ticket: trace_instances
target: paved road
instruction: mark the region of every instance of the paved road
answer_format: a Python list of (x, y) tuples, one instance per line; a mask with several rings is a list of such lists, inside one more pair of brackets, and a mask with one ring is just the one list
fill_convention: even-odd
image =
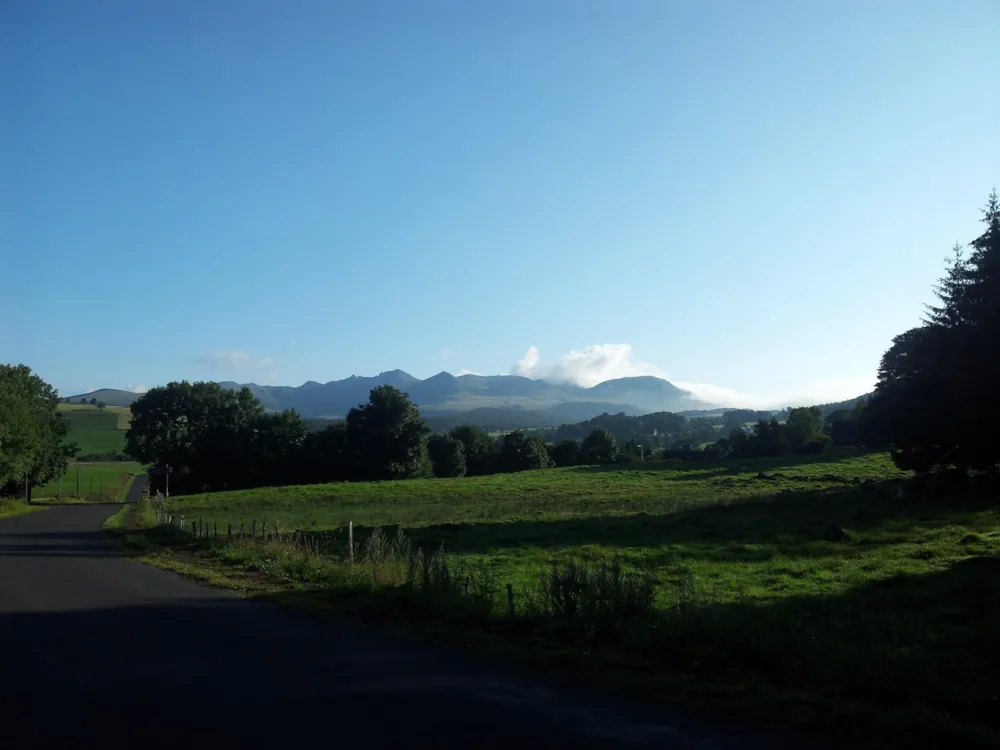
[(349, 624), (320, 624), (269, 605), (246, 601), (123, 557), (99, 526), (117, 505), (58, 507), (0, 522), (0, 745), (5, 747), (94, 746), (91, 742), (127, 741), (140, 747), (243, 742), (252, 747), (282, 746), (302, 740), (329, 746), (361, 743), (374, 748), (398, 744), (444, 748), (611, 747), (725, 748), (775, 745), (715, 736), (713, 731), (657, 716), (636, 717), (612, 699), (585, 697), (531, 678), (500, 674), (459, 655), (444, 655), (393, 640)]

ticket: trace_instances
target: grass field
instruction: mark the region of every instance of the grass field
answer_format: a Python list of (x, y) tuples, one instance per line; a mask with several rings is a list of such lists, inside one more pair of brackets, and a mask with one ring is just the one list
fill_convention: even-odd
[(71, 429), (67, 439), (78, 444), (77, 456), (97, 453), (124, 452), (125, 436), (129, 426), (131, 417), (130, 409), (122, 407), (106, 407), (103, 411), (94, 406), (75, 404), (59, 404), (58, 408), (70, 422)]
[[(61, 479), (33, 489), (32, 494), (33, 501), (44, 503), (46, 499), (59, 497), (61, 501), (111, 502), (122, 501), (134, 475), (143, 469), (138, 462), (85, 462), (71, 464)], [(79, 490), (77, 481), (79, 475)]]
[[(474, 478), (286, 487), (170, 498), (167, 511), (223, 529), (257, 523), (304, 530), (322, 559), (294, 554), (279, 545), (232, 543), (205, 551), (211, 565), (265, 574), (292, 587), (304, 584), (350, 592), (352, 601), (376, 599), (405, 584), (405, 578), (372, 579), (366, 589), (345, 572), (346, 524), (352, 521), (362, 550), (372, 527), (380, 527), (383, 541), (402, 529), (414, 549), (445, 547), (453, 570), (478, 571), (476, 581), (488, 581), (492, 623), (508, 616), (503, 586), (509, 582), (515, 595), (515, 619), (532, 627), (483, 625), (474, 619), (436, 615), (434, 628), (494, 648), (502, 640), (510, 654), (671, 700), (682, 699), (725, 713), (841, 734), (989, 746), (1000, 738), (995, 674), (1000, 673), (1000, 656), (995, 637), (1000, 618), (995, 582), (1000, 576), (1000, 518), (994, 496), (967, 488), (949, 498), (919, 493), (883, 454), (720, 464), (663, 464), (641, 469), (579, 467)], [(655, 583), (652, 612), (638, 613), (621, 633), (572, 628), (558, 618), (536, 619), (554, 590), (541, 585), (555, 562), (564, 579), (571, 559), (591, 565), (591, 579), (574, 596), (598, 579), (597, 561), (613, 556)]]

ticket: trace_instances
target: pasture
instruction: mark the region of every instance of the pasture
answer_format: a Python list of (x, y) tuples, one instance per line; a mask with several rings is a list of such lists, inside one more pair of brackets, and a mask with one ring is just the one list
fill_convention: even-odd
[(122, 501), (134, 475), (142, 470), (142, 466), (137, 462), (77, 462), (69, 465), (62, 477), (47, 484), (33, 489), (32, 494), (33, 502), (44, 503), (58, 498), (62, 502), (111, 502)]
[[(885, 455), (838, 456), (779, 461), (757, 460), (714, 465), (666, 463), (641, 468), (577, 467), (472, 478), (281, 487), (170, 498), (167, 510), (218, 529), (258, 524), (305, 531), (325, 561), (307, 562), (279, 546), (233, 543), (209, 553), (223, 567), (262, 572), (289, 582), (358, 593), (357, 580), (345, 575), (346, 524), (353, 522), (360, 549), (376, 526), (385, 540), (402, 531), (412, 549), (446, 549), (453, 570), (474, 570), (494, 583), (495, 616), (506, 616), (504, 584), (516, 593), (517, 618), (538, 610), (539, 583), (553, 567), (615, 557), (656, 584), (655, 612), (638, 635), (616, 645), (537, 627), (528, 634), (508, 634), (517, 655), (528, 660), (573, 664), (599, 679), (673, 699), (678, 697), (779, 723), (901, 736), (956, 738), (969, 745), (997, 740), (994, 633), (1000, 624), (1000, 605), (991, 584), (1000, 572), (1000, 516), (993, 496), (967, 487), (951, 498), (915, 488)], [(406, 581), (374, 581), (362, 596), (377, 597)], [(459, 629), (473, 626), (458, 617)]]
[(131, 420), (131, 410), (125, 407), (107, 407), (102, 410), (95, 406), (63, 403), (58, 405), (58, 409), (70, 422), (71, 428), (67, 439), (77, 444), (77, 456), (124, 451), (125, 445), (125, 436)]

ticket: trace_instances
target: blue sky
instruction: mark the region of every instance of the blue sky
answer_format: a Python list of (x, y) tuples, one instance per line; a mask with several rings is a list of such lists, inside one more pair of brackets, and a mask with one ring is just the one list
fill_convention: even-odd
[(1000, 175), (1000, 56), (996, 55), (1000, 3), (984, 1), (592, 2), (557, 0), (503, 2), (96, 2), (7, 2), (0, 7), (0, 268), (7, 283), (0, 325), (0, 361), (25, 362), (67, 395), (92, 388), (150, 386), (176, 379), (224, 379), (294, 385), (400, 368), (422, 378), (444, 370), (560, 376), (586, 383), (617, 375), (656, 373), (710, 395), (753, 403), (848, 397), (869, 386), (892, 336), (916, 324), (953, 243), (976, 236), (980, 207)]

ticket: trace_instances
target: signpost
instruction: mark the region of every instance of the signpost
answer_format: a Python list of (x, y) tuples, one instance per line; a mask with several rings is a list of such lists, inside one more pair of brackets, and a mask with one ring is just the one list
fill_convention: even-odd
[(165, 497), (169, 497), (169, 476), (173, 470), (168, 464), (164, 467), (151, 468), (146, 471), (149, 476), (165, 475)]

